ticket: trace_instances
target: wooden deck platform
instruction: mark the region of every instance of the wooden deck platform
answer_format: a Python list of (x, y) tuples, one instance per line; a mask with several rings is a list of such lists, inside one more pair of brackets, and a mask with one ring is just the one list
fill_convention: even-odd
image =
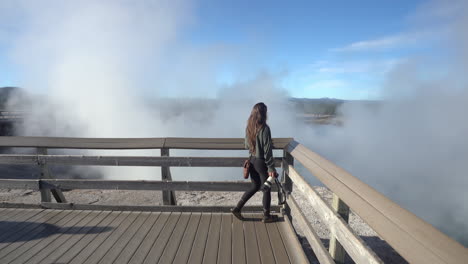
[(260, 221), (261, 214), (245, 214), (246, 220), (240, 221), (229, 213), (193, 212), (146, 212), (124, 211), (65, 210), (6, 208), (0, 208), (0, 263), (176, 263), (308, 263), (288, 219), (279, 216), (279, 222), (265, 224)]

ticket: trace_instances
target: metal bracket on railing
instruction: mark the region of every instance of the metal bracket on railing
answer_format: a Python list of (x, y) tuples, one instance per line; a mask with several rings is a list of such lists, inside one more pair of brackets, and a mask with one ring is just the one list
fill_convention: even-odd
[(37, 165), (40, 166), (44, 166), (46, 164), (46, 160), (43, 155), (39, 155), (39, 153), (36, 157)]
[[(162, 193), (163, 200), (163, 204), (166, 205), (177, 205), (176, 197), (174, 191), (170, 191), (164, 190)], [(161, 180), (167, 182), (172, 181), (172, 179), (169, 166), (162, 166), (161, 169)], [(165, 148), (161, 148), (161, 157), (169, 157), (169, 149)]]
[[(47, 155), (47, 149), (45, 148), (38, 148), (37, 163), (40, 168), (41, 168), (41, 172), (40, 179), (50, 179), (54, 178), (51, 175), (50, 170), (47, 164), (47, 159), (46, 161), (45, 155)], [(41, 202), (50, 202), (51, 200), (51, 194), (52, 194), (57, 202), (61, 203), (65, 203), (67, 202), (61, 190), (59, 189), (47, 189), (41, 188), (41, 184), (40, 182), (39, 186), (41, 193)]]
[(294, 159), (291, 154), (285, 150), (283, 151), (282, 168), (283, 171), (282, 176), (282, 183), (286, 191), (287, 195), (290, 195), (292, 191), (292, 182), (289, 176), (289, 165), (293, 166), (294, 164)]

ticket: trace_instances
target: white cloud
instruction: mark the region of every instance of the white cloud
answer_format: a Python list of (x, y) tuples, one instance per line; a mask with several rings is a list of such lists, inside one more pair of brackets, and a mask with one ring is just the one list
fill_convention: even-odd
[(327, 64), (323, 64), (319, 67), (313, 70), (322, 74), (343, 74), (354, 73), (377, 74), (384, 73), (388, 72), (391, 68), (402, 60), (398, 58), (391, 58), (389, 59), (375, 60), (371, 59), (367, 60), (355, 60), (339, 62), (328, 62)]
[(338, 52), (352, 52), (361, 51), (378, 50), (389, 49), (404, 46), (412, 45), (431, 35), (432, 33), (423, 31), (421, 32), (403, 33), (394, 35), (386, 36), (380, 38), (360, 41), (354, 42), (343, 47), (330, 49), (331, 51)]

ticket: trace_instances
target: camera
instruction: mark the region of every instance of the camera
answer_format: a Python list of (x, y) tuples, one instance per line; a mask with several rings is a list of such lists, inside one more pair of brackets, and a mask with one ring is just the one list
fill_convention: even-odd
[(275, 181), (275, 177), (269, 176), (261, 188), (262, 193), (263, 192), (267, 192), (271, 190), (271, 187), (272, 185)]

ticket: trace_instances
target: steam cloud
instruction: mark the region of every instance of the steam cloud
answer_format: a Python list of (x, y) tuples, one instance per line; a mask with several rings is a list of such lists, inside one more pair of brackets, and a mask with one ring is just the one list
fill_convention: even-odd
[[(11, 47), (10, 59), (22, 69), (22, 86), (46, 90), (48, 106), (37, 102), (22, 134), (35, 135), (97, 137), (242, 137), (246, 119), (254, 102), (263, 101), (269, 106), (270, 123), (274, 137), (293, 137), (335, 162), (395, 201), (463, 243), (468, 245), (468, 179), (466, 175), (468, 168), (468, 125), (465, 121), (468, 90), (466, 75), (468, 52), (467, 17), (467, 4), (456, 0), (458, 19), (447, 23), (452, 54), (446, 53), (452, 60), (447, 63), (447, 75), (436, 80), (417, 78), (427, 63), (412, 59), (399, 65), (389, 74), (384, 93), (386, 101), (376, 113), (346, 103), (341, 109), (346, 120), (343, 127), (309, 127), (295, 121), (284, 90), (276, 86), (278, 77), (264, 73), (252, 79), (220, 88), (214, 106), (164, 118), (165, 104), (158, 99), (163, 98), (167, 88), (175, 88), (168, 83), (182, 84), (174, 94), (194, 94), (187, 86), (195, 84), (200, 87), (220, 87), (211, 76), (223, 55), (181, 46), (179, 36), (192, 21), (191, 4), (186, 1), (102, 1), (72, 2), (54, 1), (3, 1), (0, 5), (0, 23), (10, 26), (0, 30), (0, 40)], [(192, 170), (189, 177), (187, 170), (172, 170), (186, 179), (214, 177), (224, 179), (239, 174), (238, 170)], [(104, 170), (106, 175), (113, 178), (158, 178), (159, 169), (125, 170)], [(436, 0), (429, 10), (447, 9), (449, 5)], [(203, 59), (205, 53), (210, 62), (194, 65), (192, 58)], [(155, 152), (130, 152), (134, 154), (151, 155)], [(176, 155), (190, 152), (175, 151)], [(171, 72), (182, 73), (176, 77)], [(208, 152), (196, 152), (200, 156)], [(245, 155), (244, 151), (233, 155)], [(154, 106), (150, 101), (160, 102)], [(212, 173), (225, 174), (219, 177)], [(176, 66), (186, 63), (187, 67)]]
[[(163, 118), (168, 106), (163, 99), (167, 94), (204, 96), (210, 87), (219, 86), (213, 77), (213, 65), (224, 57), (222, 49), (214, 54), (203, 47), (199, 49), (182, 45), (179, 35), (192, 20), (191, 13), (192, 6), (189, 1), (146, 0), (135, 3), (128, 1), (82, 1), (70, 3), (52, 0), (39, 2), (31, 1), (2, 2), (2, 24), (10, 26), (1, 37), (10, 46), (10, 58), (22, 71), (20, 87), (32, 87), (45, 93), (44, 99), (31, 106), (30, 114), (21, 134), (31, 135), (97, 137), (242, 137), (246, 119), (253, 104), (259, 99), (276, 106), (271, 108), (273, 116), (287, 115), (283, 110), (285, 94), (281, 89), (272, 89), (275, 77), (261, 73), (254, 79), (219, 88), (218, 102), (211, 107), (177, 115), (169, 113), (169, 118)], [(115, 179), (157, 179), (161, 170), (145, 168), (96, 168), (108, 177)], [(178, 171), (183, 177), (225, 179), (237, 174), (239, 170), (213, 169), (208, 170), (192, 169), (188, 174), (184, 170), (172, 169), (177, 178)], [(159, 155), (159, 151), (119, 151), (118, 155)], [(87, 153), (116, 154), (111, 151), (93, 151)], [(233, 153), (246, 156), (244, 152)], [(172, 151), (180, 155), (183, 151)], [(175, 88), (174, 83), (181, 85)]]
[[(354, 104), (344, 104), (341, 110), (345, 117), (344, 127), (331, 127), (321, 128), (327, 131), (308, 131), (310, 147), (337, 163), (396, 202), (467, 246), (468, 240), (468, 177), (466, 177), (468, 169), (468, 124), (466, 120), (468, 100), (468, 83), (466, 77), (468, 46), (467, 19), (468, 5), (467, 1), (434, 1), (422, 11), (432, 14), (426, 18), (443, 20), (446, 28), (444, 37), (447, 41), (435, 50), (436, 54), (445, 59), (413, 58), (399, 64), (388, 74), (383, 92), (385, 101), (377, 112), (371, 112)], [(434, 62), (439, 64), (435, 73), (427, 74)]]

